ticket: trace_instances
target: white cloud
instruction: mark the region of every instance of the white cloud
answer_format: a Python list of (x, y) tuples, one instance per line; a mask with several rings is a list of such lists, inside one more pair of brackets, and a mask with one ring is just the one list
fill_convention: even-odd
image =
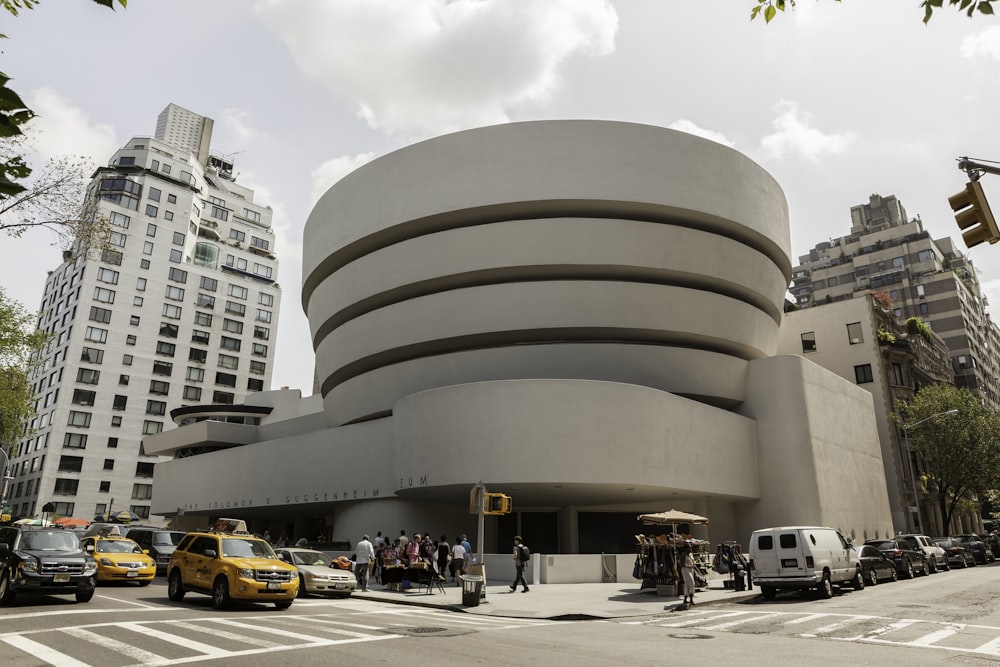
[(350, 100), (369, 127), (411, 139), (477, 126), (507, 122), (510, 111), (525, 103), (544, 101), (558, 89), (561, 63), (577, 55), (602, 56), (613, 52), (619, 16), (608, 0), (450, 0), (345, 0), (311, 5), (310, 11), (296, 11), (300, 3), (289, 0), (265, 0), (257, 5), (258, 14), (279, 34), (306, 75), (323, 83), (332, 93)]
[(782, 100), (776, 107), (777, 116), (772, 123), (777, 131), (764, 137), (761, 141), (761, 149), (767, 155), (779, 160), (792, 155), (797, 155), (817, 163), (823, 155), (844, 153), (855, 140), (855, 134), (851, 132), (825, 134), (812, 126), (812, 118), (810, 114), (800, 111), (796, 103)]
[(64, 156), (78, 156), (86, 158), (95, 166), (105, 164), (113, 153), (120, 147), (120, 142), (116, 140), (114, 131), (111, 125), (93, 122), (85, 112), (72, 104), (52, 88), (45, 87), (31, 90), (24, 98), (25, 103), (37, 114), (27, 127), (33, 161), (43, 163), (49, 159)]
[(319, 198), (335, 183), (359, 167), (369, 162), (375, 158), (375, 153), (370, 152), (359, 154), (342, 156), (328, 160), (312, 171), (311, 177), (313, 185), (311, 195), (310, 208), (315, 205)]
[(691, 121), (684, 119), (680, 119), (667, 126), (671, 129), (677, 130), (713, 141), (729, 147), (735, 147), (735, 143), (724, 135), (718, 132), (701, 128)]
[(266, 138), (267, 134), (251, 126), (249, 122), (250, 118), (250, 112), (232, 108), (227, 108), (222, 111), (220, 120), (223, 125), (234, 133), (240, 142), (247, 142), (259, 139)]
[(983, 30), (977, 34), (965, 37), (960, 48), (960, 52), (963, 57), (969, 58), (982, 57), (991, 58), (994, 60), (1000, 60), (1000, 26), (993, 26)]

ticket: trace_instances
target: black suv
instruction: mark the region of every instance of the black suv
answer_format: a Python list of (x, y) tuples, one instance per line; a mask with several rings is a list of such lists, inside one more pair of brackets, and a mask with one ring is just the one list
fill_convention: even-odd
[(186, 532), (159, 528), (141, 527), (131, 527), (128, 532), (127, 537), (139, 544), (142, 550), (155, 560), (157, 568), (157, 574), (165, 573), (172, 554), (176, 546), (184, 536)]
[(19, 594), (75, 594), (77, 602), (89, 602), (95, 593), (97, 565), (96, 560), (82, 549), (79, 537), (73, 531), (57, 528), (21, 526), (0, 527), (0, 604), (12, 604)]

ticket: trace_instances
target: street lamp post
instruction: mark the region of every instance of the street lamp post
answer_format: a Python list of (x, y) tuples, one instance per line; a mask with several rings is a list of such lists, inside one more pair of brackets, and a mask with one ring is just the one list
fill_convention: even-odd
[(916, 475), (916, 470), (909, 444), (908, 435), (909, 430), (923, 423), (936, 418), (958, 414), (959, 409), (952, 409), (931, 415), (914, 423), (902, 426), (905, 448), (910, 470), (912, 489), (914, 497), (914, 506), (916, 510), (918, 527), (914, 527), (913, 532), (918, 532), (918, 529), (922, 531), (925, 527), (920, 506), (919, 497), (917, 492)]
[(5, 513), (7, 502), (7, 496), (8, 482), (14, 478), (9, 476), (8, 475), (10, 464), (10, 459), (8, 454), (4, 448), (0, 447), (0, 452), (3, 456), (2, 478), (0, 478), (0, 514)]

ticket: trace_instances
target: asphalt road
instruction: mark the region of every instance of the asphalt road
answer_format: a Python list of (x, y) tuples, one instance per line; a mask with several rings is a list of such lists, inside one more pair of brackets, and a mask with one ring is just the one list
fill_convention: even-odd
[(747, 665), (824, 665), (850, 663), (858, 665), (983, 665), (1000, 663), (1000, 568), (1000, 564), (943, 573), (842, 593), (827, 601), (797, 594), (781, 595), (773, 602), (727, 603), (610, 621), (557, 621), (499, 618), (358, 600), (300, 599), (286, 612), (267, 604), (214, 611), (208, 597), (189, 593), (182, 603), (169, 602), (162, 577), (145, 589), (128, 585), (102, 586), (91, 603), (79, 604), (66, 597), (27, 598), (10, 607), (0, 607), (0, 659), (5, 667), (56, 665), (60, 667), (203, 664), (243, 666), (425, 663), (440, 665), (641, 665), (729, 663)]

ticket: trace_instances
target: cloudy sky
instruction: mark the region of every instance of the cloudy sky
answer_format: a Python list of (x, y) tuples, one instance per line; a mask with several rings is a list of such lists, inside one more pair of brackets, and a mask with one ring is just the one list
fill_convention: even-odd
[[(49, 1), (4, 22), (2, 69), (37, 114), (37, 161), (56, 155), (84, 155), (101, 165), (131, 136), (152, 136), (159, 111), (172, 102), (216, 120), (213, 149), (235, 155), (238, 179), (274, 208), (283, 299), (273, 384), (311, 391), (313, 362), (307, 327), (300, 303), (302, 228), (314, 202), (331, 184), (357, 166), (414, 141), (459, 129), (520, 120), (567, 118), (613, 119), (672, 127), (728, 144), (763, 165), (782, 185), (789, 203), (793, 252), (797, 257), (819, 242), (849, 233), (851, 205), (866, 203), (870, 194), (895, 194), (935, 237), (959, 235), (946, 200), (966, 182), (955, 161), (959, 155), (1000, 161), (1000, 136), (995, 130), (1000, 101), (1000, 17), (967, 18), (945, 8), (925, 27), (917, 0), (804, 0), (770, 25), (748, 19), (754, 0), (423, 0), (134, 0), (114, 13), (86, 0)], [(60, 254), (44, 231), (16, 240), (0, 237), (0, 284), (33, 310), (39, 304), (46, 271), (59, 264)], [(980, 246), (968, 252), (1000, 305), (1000, 246)], [(986, 176), (982, 182), (1000, 214), (1000, 177)]]

